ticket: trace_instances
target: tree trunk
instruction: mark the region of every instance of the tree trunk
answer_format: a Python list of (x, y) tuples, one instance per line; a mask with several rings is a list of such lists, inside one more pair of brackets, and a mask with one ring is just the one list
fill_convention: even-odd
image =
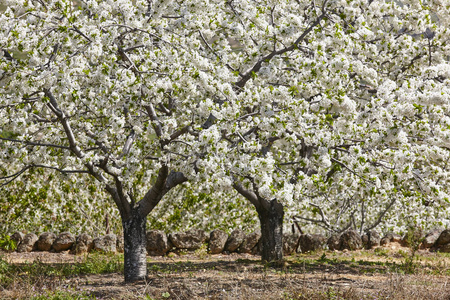
[(283, 218), (284, 216), (283, 205), (275, 200), (269, 202), (270, 204), (269, 209), (261, 207), (257, 210), (260, 222), (261, 230), (261, 242), (262, 250), (261, 248), (262, 261), (272, 263), (279, 264), (283, 262), (283, 245), (282, 241), (283, 235)]
[(122, 220), (124, 237), (124, 272), (125, 282), (131, 282), (144, 279), (147, 275), (146, 246), (146, 217), (141, 217), (137, 211), (133, 211), (130, 218), (126, 220)]

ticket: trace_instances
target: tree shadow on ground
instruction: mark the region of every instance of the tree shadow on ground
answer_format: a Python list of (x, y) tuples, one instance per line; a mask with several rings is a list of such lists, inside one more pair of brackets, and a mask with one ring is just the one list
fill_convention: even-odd
[(158, 262), (148, 262), (148, 269), (150, 273), (155, 272), (171, 273), (184, 272), (197, 272), (203, 270), (213, 270), (227, 272), (241, 272), (244, 270), (248, 273), (260, 274), (269, 271), (279, 273), (301, 274), (306, 273), (329, 273), (350, 274), (357, 275), (375, 273), (383, 274), (388, 272), (403, 273), (404, 265), (393, 262), (379, 262), (359, 260), (343, 260), (324, 258), (323, 257), (315, 260), (298, 258), (294, 260), (290, 260), (286, 261), (285, 265), (281, 267), (273, 267), (258, 260), (246, 259), (239, 259), (235, 261), (227, 261), (223, 260), (200, 262), (196, 261)]

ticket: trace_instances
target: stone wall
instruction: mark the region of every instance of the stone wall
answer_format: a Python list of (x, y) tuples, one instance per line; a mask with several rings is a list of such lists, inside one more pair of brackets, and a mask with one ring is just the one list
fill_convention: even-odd
[[(371, 249), (393, 243), (398, 243), (405, 246), (444, 252), (450, 252), (450, 229), (435, 229), (425, 234), (418, 230), (403, 237), (394, 233), (388, 233), (382, 237), (375, 231), (370, 231), (361, 236), (354, 229), (327, 238), (323, 235), (315, 234), (285, 233), (283, 241), (284, 254), (288, 255), (298, 252), (304, 252), (317, 251), (325, 249), (334, 250), (345, 250), (349, 251), (361, 249)], [(167, 234), (159, 230), (150, 230), (147, 234), (147, 251), (150, 256), (161, 256), (171, 252), (194, 251), (200, 249), (205, 249), (211, 254), (229, 253), (236, 252), (241, 253), (260, 254), (260, 241), (261, 235), (258, 231), (247, 234), (238, 228), (229, 234), (221, 230), (215, 230), (210, 233), (197, 229), (193, 229), (185, 232), (178, 232)], [(50, 232), (44, 232), (38, 236), (33, 233), (24, 234), (19, 231), (11, 235), (11, 239), (16, 241), (18, 252), (44, 251), (59, 252), (66, 251), (78, 255), (94, 251), (108, 253), (123, 252), (123, 237), (110, 234), (94, 238), (85, 233), (75, 236), (68, 232), (64, 232), (57, 235)]]

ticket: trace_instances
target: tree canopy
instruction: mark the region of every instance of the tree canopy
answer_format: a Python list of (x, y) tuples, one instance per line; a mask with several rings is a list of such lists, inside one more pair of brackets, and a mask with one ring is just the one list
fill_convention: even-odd
[[(269, 1), (255, 2), (229, 1), (203, 18), (213, 20), (210, 26), (198, 26), (199, 40), (206, 33), (213, 32), (214, 41), (209, 43), (206, 37), (202, 45), (212, 61), (216, 59), (228, 76), (220, 74), (225, 86), (232, 81), (233, 92), (222, 97), (222, 102), (214, 104), (213, 113), (217, 120), (214, 127), (208, 128), (210, 145), (202, 164), (206, 173), (220, 185), (232, 185), (256, 205), (266, 206), (276, 199), (287, 207), (288, 216), (319, 225), (328, 230), (341, 231), (351, 227), (364, 231), (381, 225), (386, 229), (403, 228), (409, 223), (424, 225), (440, 222), (448, 223), (449, 106), (449, 55), (448, 2), (391, 1)], [(238, 52), (232, 46), (232, 41), (240, 46)]]
[(450, 134), (449, 95), (449, 23), (450, 7), (448, 1), (353, 1), (349, 0), (289, 1), (145, 1), (113, 0), (61, 1), (27, 1), (9, 0), (7, 9), (0, 17), (0, 131), (15, 132), (13, 136), (2, 136), (0, 160), (5, 168), (1, 184), (9, 183), (31, 169), (40, 168), (57, 171), (63, 176), (70, 174), (88, 175), (95, 179), (97, 186), (109, 193), (120, 211), (123, 222), (134, 228), (136, 236), (145, 233), (142, 221), (171, 189), (189, 180), (201, 191), (238, 192), (254, 205), (259, 215), (265, 241), (276, 240), (272, 246), (280, 253), (283, 214), (334, 232), (351, 227), (364, 231), (375, 227), (400, 228), (408, 223), (448, 222), (448, 167)]

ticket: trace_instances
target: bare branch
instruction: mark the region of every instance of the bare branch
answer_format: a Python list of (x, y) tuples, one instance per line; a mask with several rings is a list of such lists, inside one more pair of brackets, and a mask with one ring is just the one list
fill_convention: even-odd
[[(204, 37), (201, 31), (199, 29), (198, 31), (203, 42), (206, 46), (218, 59), (222, 60), (222, 59), (212, 48), (208, 43)], [(235, 69), (231, 67), (227, 62), (225, 65), (225, 66), (232, 71), (235, 71)]]
[(115, 27), (126, 28), (130, 30), (130, 32), (139, 32), (144, 33), (152, 37), (165, 43), (178, 50), (177, 46), (178, 47), (185, 49), (185, 48), (180, 45), (176, 46), (172, 45), (173, 44), (156, 35), (145, 30), (137, 28), (122, 24), (110, 24), (102, 27), (102, 29), (104, 29), (110, 27)]
[(180, 143), (190, 147), (191, 147), (193, 146), (189, 143), (181, 140), (171, 140), (170, 143)]
[(167, 19), (176, 19), (183, 18), (183, 16), (175, 16), (163, 15), (160, 17)]
[(251, 116), (260, 114), (260, 112), (258, 111), (250, 113), (249, 113), (240, 117), (239, 117), (232, 121), (229, 122), (232, 122), (239, 121), (248, 117)]
[(305, 162), (299, 161), (295, 161), (293, 162), (279, 163), (280, 166), (293, 165), (303, 163)]
[(426, 55), (424, 54), (419, 54), (417, 55), (413, 58), (411, 60), (409, 64), (405, 66), (404, 65), (401, 69), (401, 73), (404, 73), (405, 71), (413, 66), (415, 61), (420, 59), (424, 56)]
[(308, 222), (313, 223), (323, 228), (328, 231), (329, 230), (333, 231), (334, 232), (338, 232), (338, 230), (334, 228), (330, 227), (329, 227), (325, 224), (324, 224), (322, 220), (313, 219), (305, 217), (299, 216), (294, 216), (294, 217), (296, 221), (301, 220)]
[(85, 170), (67, 170), (51, 166), (49, 166), (38, 164), (33, 164), (35, 165), (31, 165), (31, 167), (42, 168), (50, 169), (55, 170), (63, 174), (89, 174), (89, 172)]
[(138, 203), (138, 209), (141, 216), (144, 217), (148, 215), (152, 210), (159, 202), (163, 195), (164, 186), (165, 186), (167, 178), (169, 174), (169, 169), (165, 164), (158, 170), (158, 175), (156, 181), (153, 185), (147, 192), (142, 199)]
[(68, 150), (72, 150), (69, 148), (70, 147), (53, 144), (37, 142), (28, 141), (18, 140), (19, 139), (5, 138), (0, 136), (0, 140), (8, 141), (16, 143), (20, 143), (29, 146), (40, 146), (47, 147), (58, 148)]
[(116, 188), (115, 188), (109, 184), (108, 183), (105, 187), (106, 191), (110, 194), (118, 208), (120, 213), (123, 220), (128, 218), (129, 210), (126, 209), (126, 206), (122, 201)]
[(186, 133), (188, 133), (191, 128), (191, 126), (189, 125), (187, 126), (186, 126), (178, 130), (171, 134), (170, 139), (170, 141), (172, 141), (179, 137), (180, 136)]
[(130, 68), (137, 74), (141, 73), (138, 69), (134, 63), (129, 57), (123, 49), (118, 45), (117, 44), (118, 51), (121, 58), (124, 62), (128, 62), (130, 64), (129, 68)]
[(73, 132), (69, 123), (64, 113), (58, 106), (55, 98), (49, 89), (44, 89), (44, 93), (50, 100), (49, 104), (48, 102), (48, 107), (54, 112), (63, 126), (65, 132), (69, 142), (70, 147), (69, 147), (72, 152), (78, 157), (82, 157), (84, 156), (79, 147), (77, 146)]
[(31, 168), (31, 166), (27, 166), (22, 169), (14, 174), (8, 176), (0, 177), (0, 180), (6, 179), (10, 179), (5, 182), (6, 183), (0, 184), (0, 188), (1, 187), (5, 186), (13, 181), (27, 170)]
[(60, 44), (58, 43), (54, 45), (53, 50), (47, 62), (44, 66), (50, 67), (51, 61), (52, 63), (55, 59), (60, 46)]
[(249, 142), (240, 134), (241, 133), (237, 131), (237, 134), (242, 141), (246, 143)]
[(261, 205), (256, 194), (254, 192), (244, 188), (242, 185), (242, 184), (235, 180), (233, 184), (233, 188), (240, 194), (252, 203), (255, 207), (255, 208), (259, 208), (262, 206)]
[(95, 136), (95, 135), (92, 131), (88, 130), (87, 129), (86, 134), (87, 136), (93, 140), (94, 140), (94, 143), (105, 153), (109, 153), (109, 149), (101, 142), (97, 140), (97, 136)]
[[(263, 62), (267, 62), (271, 60), (275, 56), (284, 54), (284, 53), (292, 51), (298, 48), (298, 44), (318, 25), (319, 25), (321, 21), (325, 18), (326, 15), (324, 11), (296, 40), (293, 44), (288, 47), (286, 47), (277, 51), (273, 51), (267, 55), (264, 56), (257, 61), (253, 67), (248, 70), (243, 74), (241, 74), (241, 79), (234, 84), (238, 87), (243, 88), (248, 80), (250, 79), (252, 75), (258, 72), (262, 66)], [(327, 3), (324, 1), (324, 5)]]
[(79, 174), (83, 173), (88, 174), (89, 172), (85, 170), (67, 170), (51, 166), (44, 165), (38, 164), (32, 164), (34, 165), (30, 165), (26, 166), (19, 171), (11, 175), (5, 176), (0, 176), (0, 180), (5, 180), (7, 181), (1, 184), (0, 183), (0, 187), (8, 185), (10, 183), (16, 179), (26, 171), (33, 168), (42, 168), (55, 170), (63, 174), (72, 174), (76, 173)]
[(136, 137), (134, 130), (132, 130), (130, 134), (128, 136), (124, 146), (121, 155), (119, 156), (119, 160), (120, 159), (127, 155), (131, 149), (133, 143)]
[(121, 180), (116, 176), (114, 176), (115, 184), (116, 188), (115, 189), (119, 198), (121, 204), (121, 208), (123, 209), (125, 214), (128, 216), (131, 214), (131, 210), (132, 208), (130, 203), (128, 202), (124, 192), (124, 188)]
[(308, 204), (318, 209), (322, 219), (322, 221), (326, 226), (331, 227), (331, 226), (328, 219), (324, 213), (321, 207), (313, 203), (310, 203)]
[(161, 158), (153, 156), (149, 155), (148, 155), (144, 157), (144, 159), (153, 160), (158, 160)]
[(165, 194), (170, 190), (176, 186), (185, 182), (189, 180), (184, 176), (185, 175), (181, 172), (177, 172), (171, 171), (166, 181), (163, 192)]
[(171, 116), (172, 114), (172, 112), (168, 109), (161, 103), (159, 103), (156, 108), (159, 111), (167, 115)]
[(332, 161), (336, 163), (337, 163), (342, 166), (346, 169), (351, 173), (358, 177), (364, 181), (373, 184), (375, 184), (376, 183), (372, 181), (365, 178), (358, 174), (354, 171), (352, 170), (346, 165), (342, 162), (334, 158), (331, 158), (331, 162)]
[(138, 45), (136, 46), (130, 47), (122, 50), (125, 52), (128, 52), (136, 49), (145, 47), (145, 45)]
[(73, 30), (82, 36), (82, 37), (86, 39), (91, 43), (92, 43), (92, 40), (86, 35), (82, 32), (74, 25), (72, 28), (69, 29)]
[(150, 104), (143, 107), (146, 109), (147, 113), (152, 121), (155, 132), (160, 139), (162, 135), (162, 127), (160, 122), (158, 118), (154, 109), (153, 104)]
[(394, 195), (393, 199), (384, 210), (384, 211), (381, 212), (377, 219), (371, 226), (367, 227), (368, 228), (364, 231), (368, 231), (371, 230), (380, 224), (386, 214), (390, 209), (396, 201), (397, 199)]

